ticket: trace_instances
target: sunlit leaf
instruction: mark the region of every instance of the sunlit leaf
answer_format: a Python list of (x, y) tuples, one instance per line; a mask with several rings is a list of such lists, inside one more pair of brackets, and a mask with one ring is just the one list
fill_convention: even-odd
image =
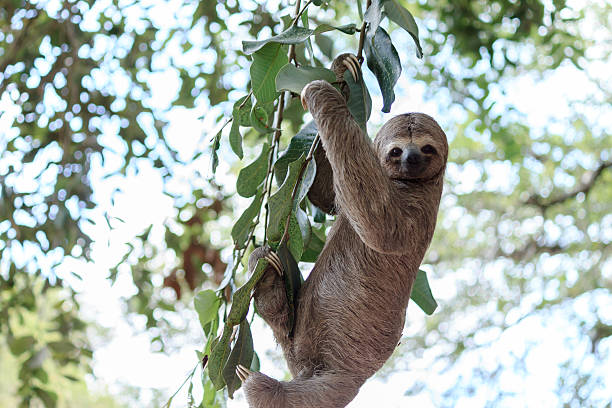
[(245, 247), (254, 219), (260, 211), (262, 203), (262, 197), (263, 191), (258, 190), (256, 195), (253, 201), (236, 222), (233, 227), (231, 233), (236, 249), (241, 249)]
[(258, 102), (262, 104), (273, 101), (277, 96), (275, 85), (275, 77), (279, 71), (288, 61), (286, 49), (281, 44), (271, 43), (266, 45), (254, 54), (250, 70), (253, 93)]
[(313, 34), (314, 30), (296, 26), (292, 26), (287, 30), (277, 35), (264, 40), (254, 41), (250, 41), (248, 40), (242, 41), (243, 47), (243, 51), (247, 54), (251, 54), (261, 49), (269, 43), (278, 44), (298, 44), (303, 42)]
[(386, 15), (393, 21), (409, 33), (415, 42), (416, 48), (416, 54), (418, 58), (422, 58), (423, 56), (422, 48), (419, 41), (418, 31), (418, 27), (414, 18), (410, 12), (395, 0), (385, 0), (383, 4)]
[(384, 29), (379, 26), (374, 37), (365, 41), (364, 48), (368, 67), (375, 75), (379, 84), (383, 98), (383, 112), (389, 112), (392, 104), (395, 99), (395, 95), (393, 89), (401, 73), (401, 65), (398, 53), (393, 45), (389, 36)]
[(219, 308), (221, 304), (221, 301), (215, 292), (215, 291), (209, 289), (198, 292), (194, 298), (194, 306), (199, 318), (200, 323), (203, 328), (214, 319), (217, 317)]
[(334, 26), (327, 24), (322, 24), (318, 25), (316, 29), (314, 30), (314, 34), (319, 34), (333, 30), (337, 30), (350, 35), (357, 33), (357, 26), (353, 23), (344, 25), (340, 26)]
[(238, 176), (236, 186), (236, 190), (238, 194), (244, 197), (250, 197), (256, 194), (260, 185), (265, 179), (267, 173), (268, 163), (268, 158), (270, 146), (268, 143), (264, 143), (260, 155), (250, 164), (241, 170)]
[(325, 68), (304, 66), (302, 67), (297, 67), (290, 63), (281, 68), (276, 77), (276, 90), (281, 91), (285, 90), (300, 94), (303, 88), (312, 81), (321, 79), (331, 83), (337, 79), (333, 71)]
[(383, 17), (382, 12), (382, 7), (384, 0), (372, 0), (370, 5), (366, 11), (364, 15), (364, 22), (368, 23), (367, 30), (367, 38), (373, 37), (379, 27), (381, 21)]

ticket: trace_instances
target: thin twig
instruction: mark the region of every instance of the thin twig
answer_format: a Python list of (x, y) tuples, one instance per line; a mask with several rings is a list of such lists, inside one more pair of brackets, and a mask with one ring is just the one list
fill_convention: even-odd
[(250, 100), (251, 97), (253, 92), (251, 89), (245, 98), (244, 98), (243, 102), (239, 105), (238, 109), (240, 109), (244, 107), (248, 100)]
[(198, 361), (198, 362), (187, 377), (175, 392), (168, 400), (168, 401), (164, 407), (167, 407), (172, 400), (178, 393), (183, 387), (187, 382), (188, 380), (192, 379), (195, 372), (200, 363), (200, 361)]
[[(365, 40), (366, 32), (366, 22), (364, 21), (361, 28), (360, 33), (359, 43), (357, 57), (358, 59), (362, 64), (363, 60), (363, 49)], [(366, 7), (366, 11), (371, 5), (371, 0), (367, 0)]]
[[(309, 0), (305, 5), (298, 13), (295, 17), (292, 23), (292, 26), (296, 26), (299, 20), (299, 19), (308, 7), (313, 1), (314, 0)], [(299, 1), (298, 2), (299, 4)]]

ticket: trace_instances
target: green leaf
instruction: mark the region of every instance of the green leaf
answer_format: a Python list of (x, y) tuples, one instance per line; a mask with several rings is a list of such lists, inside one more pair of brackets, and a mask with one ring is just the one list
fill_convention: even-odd
[(289, 336), (291, 337), (293, 334), (295, 319), (295, 312), (297, 305), (297, 300), (301, 284), (303, 280), (297, 263), (287, 246), (286, 242), (281, 242), (276, 252), (283, 266), (285, 287), (289, 309), (289, 328), (290, 326)]
[(409, 11), (394, 0), (386, 0), (384, 3), (385, 14), (393, 21), (409, 33), (412, 37), (416, 46), (416, 54), (418, 58), (422, 58), (423, 56), (422, 48), (419, 41), (418, 32), (418, 27), (414, 18)]
[(209, 376), (204, 375), (202, 376), (203, 390), (203, 395), (202, 402), (201, 406), (208, 408), (213, 406), (215, 400), (216, 394), (216, 390), (214, 384), (210, 380)]
[(296, 220), (301, 234), (301, 244), (299, 250), (299, 255), (292, 251), (295, 259), (301, 259), (304, 249), (308, 246), (311, 239), (312, 231), (309, 219), (305, 211), (298, 207), (295, 213)]
[(67, 355), (66, 354), (72, 353), (77, 349), (75, 345), (69, 341), (64, 340), (62, 341), (56, 341), (47, 343), (47, 346), (55, 353)]
[(394, 90), (393, 89), (401, 73), (401, 65), (398, 53), (393, 45), (389, 36), (383, 28), (378, 27), (376, 33), (372, 39), (366, 39), (364, 47), (368, 67), (375, 75), (379, 84), (383, 98), (383, 112), (389, 112), (392, 104), (395, 98)]
[(209, 290), (204, 290), (197, 293), (194, 299), (194, 306), (199, 318), (202, 328), (212, 321), (218, 316), (218, 312), (221, 302), (215, 291), (208, 289)]
[(216, 336), (219, 326), (219, 320), (220, 319), (216, 318), (203, 327), (207, 340), (204, 351), (205, 355), (209, 355), (220, 338)]
[(214, 139), (213, 142), (211, 149), (211, 163), (212, 173), (215, 174), (218, 164), (219, 160), (218, 159), (218, 155), (217, 151), (219, 150), (220, 146), (220, 141), (222, 133), (222, 128), (217, 134)]
[(242, 140), (242, 136), (239, 131), (239, 124), (237, 116), (237, 111), (234, 112), (234, 117), (230, 131), (229, 137), (230, 145), (235, 154), (241, 159), (243, 158)]
[(382, 4), (385, 0), (372, 0), (371, 4), (366, 11), (364, 17), (364, 21), (369, 24), (367, 26), (366, 39), (373, 37), (379, 27), (381, 21), (383, 17), (382, 14)]
[(276, 193), (271, 196), (268, 202), (269, 210), (268, 235), (268, 239), (273, 242), (277, 242), (281, 240), (282, 235), (284, 228), (284, 224), (289, 216), (289, 212), (297, 208), (300, 201), (296, 194), (296, 200), (292, 204), (292, 194), (294, 187), (298, 181), (298, 178), (302, 164), (306, 158), (304, 154), (297, 160), (292, 162), (289, 166), (289, 174), (284, 182)]
[(312, 204), (311, 208), (313, 216), (313, 220), (318, 223), (324, 223), (326, 220), (326, 215), (322, 210), (317, 207), (313, 205)]
[(322, 24), (318, 26), (314, 31), (315, 35), (323, 33), (334, 30), (340, 31), (346, 34), (352, 35), (357, 32), (357, 26), (353, 23), (340, 26), (334, 26), (327, 24)]
[(268, 261), (262, 258), (260, 258), (248, 281), (233, 294), (231, 308), (226, 321), (226, 325), (233, 326), (240, 324), (245, 318), (249, 309), (251, 298), (251, 293), (257, 283), (265, 271), (268, 265)]
[(242, 140), (242, 136), (239, 131), (240, 123), (240, 112), (239, 108), (235, 104), (233, 111), (233, 117), (229, 135), (229, 141), (233, 152), (241, 159), (243, 158)]
[(334, 56), (334, 41), (325, 35), (319, 35), (315, 37), (315, 42), (318, 46), (321, 51), (325, 56), (331, 60)]
[(314, 33), (314, 30), (296, 26), (293, 26), (277, 35), (264, 40), (252, 41), (242, 41), (244, 53), (248, 55), (253, 53), (261, 49), (271, 42), (276, 45), (283, 44), (298, 44), (305, 41), (307, 39)]
[(37, 397), (41, 400), (46, 408), (55, 408), (57, 405), (57, 400), (58, 398), (56, 393), (35, 386), (31, 389)]
[[(288, 235), (288, 241), (287, 246), (294, 259), (301, 259), (302, 254), (304, 249), (304, 240), (300, 223), (297, 218), (297, 214), (302, 210), (298, 208), (298, 209), (291, 213), (289, 220), (289, 226), (287, 231)], [(286, 219), (281, 223), (281, 228), (284, 232), (284, 230)]]
[(301, 261), (306, 262), (316, 262), (317, 259), (325, 244), (325, 239), (321, 239), (319, 235), (316, 230), (311, 232), (310, 240), (302, 256)]
[(258, 158), (240, 171), (237, 180), (236, 189), (238, 194), (243, 197), (250, 197), (256, 194), (261, 183), (265, 180), (268, 167), (268, 158), (270, 146), (268, 143), (264, 143), (262, 150)]
[(437, 307), (437, 303), (434, 298), (431, 291), (426, 274), (426, 272), (422, 270), (418, 270), (416, 278), (412, 288), (411, 298), (426, 314), (430, 315), (434, 312)]
[(273, 101), (278, 96), (275, 88), (275, 77), (279, 71), (288, 61), (285, 48), (279, 44), (275, 43), (271, 43), (266, 45), (254, 54), (250, 70), (253, 92), (258, 102), (262, 104)]
[(347, 106), (351, 114), (359, 126), (366, 132), (366, 123), (370, 116), (372, 103), (369, 93), (362, 76), (360, 77), (358, 82), (355, 81), (348, 70), (344, 74), (344, 78), (349, 88), (350, 94), (347, 102)]
[(258, 356), (256, 352), (255, 354), (254, 352), (253, 357), (250, 367), (250, 370), (253, 371), (259, 371), (260, 369), (260, 361)]
[(11, 354), (17, 356), (32, 348), (33, 345), (36, 344), (36, 339), (32, 336), (28, 336), (16, 337), (9, 336), (8, 340), (8, 344)]
[[(238, 100), (234, 105), (233, 110), (238, 110), (239, 115), (239, 126), (250, 127), (251, 125), (250, 113), (252, 108), (252, 101), (250, 95), (246, 95)], [(249, 98), (247, 99), (244, 103), (245, 98)]]
[(235, 245), (235, 249), (241, 249), (245, 247), (250, 233), (254, 218), (255, 218), (261, 209), (263, 192), (259, 189), (253, 201), (236, 222), (233, 227), (231, 233)]
[(287, 174), (288, 165), (299, 158), (302, 154), (306, 154), (309, 150), (317, 134), (316, 122), (312, 121), (302, 127), (302, 128), (291, 140), (289, 145), (276, 161), (274, 165), (275, 173), (275, 177), (278, 185), (282, 184)]
[(303, 88), (312, 81), (321, 79), (331, 83), (336, 80), (336, 76), (333, 71), (325, 68), (304, 66), (299, 68), (290, 63), (281, 68), (277, 75), (275, 82), (277, 91), (283, 91), (285, 90), (300, 94)]
[(258, 104), (253, 106), (250, 114), (250, 118), (251, 126), (257, 131), (262, 134), (272, 133), (275, 129), (268, 124), (268, 119), (269, 117), (267, 111), (261, 106)]
[(236, 373), (236, 368), (238, 364), (242, 365), (245, 367), (250, 367), (252, 362), (254, 353), (253, 340), (248, 322), (244, 319), (240, 324), (236, 340), (223, 371), (223, 376), (228, 388), (228, 394), (231, 399), (233, 399), (233, 394), (242, 384), (240, 379)]
[(222, 336), (212, 349), (208, 363), (208, 369), (209, 377), (217, 390), (223, 388), (225, 384), (222, 373), (226, 362), (230, 352), (230, 347), (229, 342), (233, 330), (231, 326), (225, 325)]

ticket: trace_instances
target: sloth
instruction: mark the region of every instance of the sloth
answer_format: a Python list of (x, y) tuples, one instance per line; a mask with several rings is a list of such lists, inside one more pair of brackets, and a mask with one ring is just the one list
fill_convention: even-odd
[[(381, 368), (397, 346), (401, 336), (411, 290), (419, 267), (433, 236), (442, 189), (448, 151), (446, 135), (434, 119), (422, 113), (408, 113), (391, 118), (380, 130), (373, 143), (353, 119), (347, 107), (345, 94), (324, 81), (313, 81), (304, 88), (301, 96), (304, 107), (310, 110), (321, 138), (322, 148), (315, 155), (318, 170), (309, 197), (314, 204), (336, 217), (322, 252), (299, 292), (293, 334), (289, 324), (287, 300), (279, 258), (268, 246), (258, 248), (250, 255), (249, 268), (252, 272), (259, 258), (270, 260), (267, 269), (255, 288), (254, 297), (257, 311), (270, 326), (283, 352), (293, 379), (289, 381), (279, 381), (241, 366), (237, 366), (237, 374), (241, 378), (250, 408), (344, 408), (357, 394), (362, 384)], [(343, 54), (336, 59), (332, 67), (340, 80), (348, 68), (356, 80), (361, 73), (358, 59), (351, 54)]]

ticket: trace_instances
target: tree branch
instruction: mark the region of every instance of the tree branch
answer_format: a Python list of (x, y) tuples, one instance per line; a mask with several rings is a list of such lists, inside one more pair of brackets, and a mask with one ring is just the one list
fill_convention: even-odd
[(550, 207), (564, 202), (575, 197), (581, 193), (588, 194), (595, 184), (597, 180), (606, 168), (612, 167), (612, 161), (606, 161), (601, 163), (594, 171), (583, 175), (583, 180), (578, 187), (571, 191), (561, 194), (558, 196), (547, 200), (547, 199), (538, 194), (534, 194), (525, 201), (525, 204), (535, 205), (545, 210)]

